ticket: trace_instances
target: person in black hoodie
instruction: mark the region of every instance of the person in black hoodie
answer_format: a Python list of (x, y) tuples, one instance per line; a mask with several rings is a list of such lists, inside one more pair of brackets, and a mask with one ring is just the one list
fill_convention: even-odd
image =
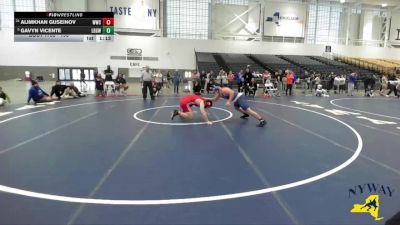
[(96, 97), (100, 96), (104, 96), (104, 81), (101, 76), (101, 74), (97, 74), (95, 81)]
[(123, 74), (118, 74), (118, 75), (115, 81), (116, 87), (116, 91), (120, 91), (120, 93), (122, 88), (122, 93), (125, 94), (126, 94), (126, 90), (130, 87), (127, 85), (127, 81), (125, 79)]
[(60, 100), (62, 95), (63, 95), (65, 90), (67, 87), (66, 85), (62, 85), (60, 80), (57, 80), (55, 85), (52, 88), (50, 95), (52, 98), (53, 94), (54, 96), (55, 94), (58, 99), (59, 100)]
[(1, 86), (0, 89), (0, 106), (2, 106), (6, 104), (6, 101), (8, 101), (8, 103), (11, 103), (11, 100), (9, 96), (4, 92), (3, 91)]
[(207, 74), (203, 69), (200, 74), (200, 83), (201, 89), (204, 93), (204, 87), (206, 82)]
[(201, 88), (202, 90), (201, 86), (200, 81), (197, 79), (193, 81), (193, 93), (196, 95), (201, 95)]
[(253, 77), (252, 72), (251, 72), (249, 67), (247, 67), (243, 76), (244, 82), (243, 87), (244, 85), (244, 89), (245, 95), (249, 95), (250, 93), (249, 87), (250, 88)]

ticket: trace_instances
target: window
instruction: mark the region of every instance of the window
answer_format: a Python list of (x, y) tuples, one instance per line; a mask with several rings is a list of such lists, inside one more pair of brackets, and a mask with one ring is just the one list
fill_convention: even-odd
[(0, 3), (0, 27), (3, 27), (8, 28), (13, 27), (14, 22), (13, 19), (14, 8), (14, 4), (13, 0), (1, 0)]
[(34, 11), (34, 0), (15, 0), (15, 11)]
[(35, 11), (43, 12), (46, 11), (47, 7), (46, 6), (46, 0), (35, 0)]
[(351, 11), (352, 14), (361, 14), (361, 9), (352, 8)]
[(338, 43), (342, 8), (338, 6), (334, 5), (320, 4), (322, 5), (309, 5), (308, 19), (307, 28), (306, 41), (309, 43), (317, 44)]
[(309, 43), (315, 43), (316, 22), (317, 16), (317, 9), (316, 11), (317, 6), (315, 5), (311, 5), (309, 6), (308, 19), (307, 30), (306, 37), (306, 41)]
[(0, 27), (3, 28), (10, 28), (14, 27), (14, 11), (46, 11), (47, 9), (47, 4), (48, 0), (1, 0), (0, 3)]
[(176, 0), (166, 0), (167, 6), (167, 37), (174, 38), (197, 39), (208, 39), (208, 32), (209, 4), (209, 0), (188, 0), (184, 1)]

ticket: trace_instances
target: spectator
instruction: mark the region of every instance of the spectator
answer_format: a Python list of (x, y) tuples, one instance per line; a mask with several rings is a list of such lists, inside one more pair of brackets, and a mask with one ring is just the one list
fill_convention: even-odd
[(96, 97), (103, 96), (104, 96), (104, 80), (102, 79), (101, 74), (98, 74), (96, 77), (95, 81)]
[[(86, 76), (84, 72), (82, 71), (81, 70), (80, 79), (80, 86), (82, 90), (85, 90), (86, 89), (87, 85), (86, 81), (85, 83)], [(84, 84), (84, 86), (82, 85)], [(84, 88), (82, 87), (86, 87)]]
[(200, 73), (199, 75), (198, 71), (193, 71), (192, 74), (191, 78), (193, 80), (191, 81), (198, 80), (200, 79)]
[(249, 91), (249, 87), (251, 86), (251, 82), (253, 78), (253, 75), (251, 71), (250, 70), (249, 66), (248, 66), (245, 71), (245, 72), (243, 76), (243, 81), (244, 79), (243, 83), (245, 95), (250, 94), (248, 93)]
[(372, 75), (369, 82), (369, 87), (372, 94), (374, 93), (375, 85), (377, 79), (377, 75), (376, 74), (372, 74)]
[(62, 85), (60, 80), (57, 80), (55, 85), (53, 86), (51, 91), (50, 95), (52, 98), (54, 94), (58, 99), (59, 100), (60, 100), (62, 95), (63, 95), (65, 90), (67, 87), (66, 85)]
[(228, 75), (227, 76), (228, 83), (228, 87), (232, 89), (233, 87), (233, 85), (235, 81), (235, 77), (233, 73), (233, 71), (229, 71)]
[(158, 92), (162, 89), (163, 85), (163, 75), (159, 69), (155, 75), (154, 74), (154, 79), (156, 86), (157, 92)]
[(39, 83), (37, 81), (33, 80), (31, 82), (32, 86), (29, 90), (27, 104), (29, 104), (32, 99), (34, 102), (34, 104), (46, 102), (51, 102), (56, 99), (51, 97), (43, 90), (39, 87)]
[(382, 96), (386, 95), (386, 93), (388, 86), (388, 80), (386, 75), (384, 74), (381, 79), (380, 95)]
[(399, 95), (400, 91), (400, 80), (399, 78), (396, 86), (396, 89), (395, 89), (397, 92), (397, 97), (400, 98), (400, 93)]
[(179, 94), (179, 85), (181, 81), (181, 76), (178, 70), (176, 70), (173, 75), (172, 78), (172, 79), (174, 86), (174, 93)]
[(319, 84), (320, 85), (322, 83), (321, 80), (321, 75), (320, 74), (316, 74), (314, 81), (316, 82), (314, 82), (315, 84), (315, 90), (317, 90)]
[(105, 92), (106, 96), (109, 89), (110, 86), (111, 88), (111, 90), (114, 95), (115, 93), (115, 84), (113, 78), (113, 74), (114, 74), (113, 70), (110, 69), (110, 66), (107, 66), (107, 69), (104, 71), (105, 75), (105, 82), (104, 84), (105, 88)]
[(366, 75), (363, 79), (364, 87), (364, 96), (368, 97), (369, 95), (370, 97), (371, 91), (371, 84), (374, 79), (372, 74), (370, 74)]
[(78, 97), (77, 93), (69, 86), (64, 90), (63, 96), (62, 94), (61, 98), (65, 99), (69, 99), (76, 98)]
[(239, 70), (241, 71), (237, 74), (236, 79), (236, 80), (238, 87), (238, 92), (242, 92), (242, 84), (243, 74), (243, 70)]
[(286, 80), (286, 77), (283, 71), (284, 70), (279, 69), (278, 72), (279, 81), (280, 85), (279, 90), (282, 94), (284, 90), (285, 92), (285, 88), (286, 82), (285, 80), (285, 85), (284, 82), (284, 77), (285, 79)]
[(172, 79), (171, 76), (170, 71), (167, 71), (166, 78), (167, 78), (167, 82), (166, 85), (168, 89), (170, 88), (171, 80)]
[(311, 83), (310, 88), (310, 92), (312, 93), (313, 92), (316, 80), (314, 79), (316, 79), (316, 75), (314, 71), (310, 78), (310, 85)]
[(344, 75), (341, 75), (339, 78), (339, 95), (340, 93), (345, 91), (345, 86), (346, 80)]
[(292, 87), (294, 83), (294, 79), (295, 79), (292, 71), (287, 71), (287, 75), (286, 80), (287, 78), (287, 82), (286, 97), (288, 93), (288, 89), (289, 90), (289, 94), (291, 97), (292, 93)]
[(398, 95), (397, 90), (397, 86), (400, 81), (400, 80), (396, 79), (396, 78), (394, 75), (390, 77), (388, 83), (388, 87), (389, 91), (386, 96), (388, 97), (393, 91), (396, 98)]
[(285, 93), (287, 90), (287, 76), (288, 70), (286, 70), (284, 75), (282, 75), (282, 89)]
[(269, 71), (265, 70), (263, 74), (262, 75), (263, 83), (266, 83), (268, 79), (270, 82), (271, 78), (271, 73), (270, 75)]
[(207, 91), (208, 94), (212, 89), (215, 83), (214, 84), (215, 78), (214, 73), (211, 69), (210, 71), (207, 75), (205, 87)]
[(247, 67), (243, 76), (244, 81), (244, 85), (246, 85), (250, 84), (252, 79), (253, 79), (253, 75), (252, 72), (251, 72), (249, 67)]
[(353, 96), (353, 94), (355, 83), (357, 79), (357, 74), (354, 72), (350, 74), (348, 80), (348, 96)]
[(199, 79), (195, 79), (193, 82), (193, 93), (196, 95), (201, 95), (201, 85)]
[(333, 73), (332, 71), (328, 78), (329, 85), (327, 89), (328, 89), (328, 93), (332, 88), (333, 90), (334, 85), (334, 81), (335, 77), (334, 71)]
[(335, 76), (334, 79), (334, 93), (337, 94), (340, 89), (340, 78), (339, 76)]
[(71, 82), (69, 87), (71, 91), (72, 90), (76, 95), (76, 97), (86, 97), (86, 94), (81, 93), (77, 87), (75, 86), (73, 82)]
[(255, 97), (258, 87), (255, 79), (253, 78), (250, 84), (250, 90), (251, 90), (249, 94), (250, 94), (254, 95), (252, 96)]
[(116, 91), (117, 89), (120, 93), (122, 89), (122, 92), (125, 96), (126, 94), (126, 92), (129, 87), (130, 86), (128, 86), (123, 74), (118, 74), (118, 75), (115, 81), (116, 85)]
[(224, 79), (226, 79), (227, 75), (225, 71), (224, 72), (223, 68), (221, 68), (218, 75), (217, 80), (218, 83), (219, 81), (220, 86), (223, 86)]
[(4, 106), (6, 104), (6, 100), (8, 103), (11, 103), (11, 99), (10, 98), (5, 92), (4, 93), (1, 86), (0, 88), (0, 106)]
[(200, 74), (200, 84), (204, 92), (205, 88), (204, 89), (206, 81), (207, 75), (207, 74), (203, 69)]
[(275, 78), (274, 76), (275, 82), (275, 87), (276, 87), (278, 92), (280, 93), (281, 91), (281, 86), (282, 88), (281, 81), (281, 76), (279, 72), (277, 72), (279, 71), (275, 72)]
[(307, 89), (310, 89), (311, 85), (311, 76), (306, 76), (305, 81), (306, 79)]
[(299, 81), (299, 76), (295, 73), (292, 71), (290, 72), (292, 73), (294, 77), (293, 88), (296, 89), (296, 85), (299, 84), (300, 80)]
[(265, 70), (262, 76), (264, 86), (263, 91), (264, 94), (265, 92), (265, 88), (266, 90), (265, 85), (266, 83), (270, 83), (271, 81), (271, 73), (270, 75), (269, 71)]
[(307, 80), (309, 77), (308, 71), (304, 71), (303, 75), (300, 77), (300, 81), (301, 85), (302, 93), (305, 94), (308, 86)]

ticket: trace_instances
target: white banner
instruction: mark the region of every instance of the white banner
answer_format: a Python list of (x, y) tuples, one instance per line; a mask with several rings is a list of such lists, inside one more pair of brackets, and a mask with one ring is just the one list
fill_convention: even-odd
[(304, 37), (304, 33), (307, 9), (306, 11), (307, 6), (302, 4), (275, 3), (274, 3), (267, 3), (265, 8), (264, 29), (264, 36), (272, 36), (295, 37)]
[(114, 12), (115, 29), (127, 29), (150, 30), (159, 30), (159, 0), (107, 0), (107, 10)]

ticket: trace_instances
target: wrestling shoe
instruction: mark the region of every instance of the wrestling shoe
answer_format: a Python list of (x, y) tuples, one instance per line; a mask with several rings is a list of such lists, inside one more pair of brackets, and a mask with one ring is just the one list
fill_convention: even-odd
[(171, 114), (171, 120), (173, 120), (175, 116), (179, 115), (178, 112), (178, 110), (174, 110)]
[(245, 119), (250, 116), (248, 115), (250, 114), (245, 114), (247, 113), (243, 114), (240, 118)]
[(257, 123), (257, 127), (262, 127), (266, 125), (268, 123), (263, 119), (261, 120), (260, 121), (258, 125)]

